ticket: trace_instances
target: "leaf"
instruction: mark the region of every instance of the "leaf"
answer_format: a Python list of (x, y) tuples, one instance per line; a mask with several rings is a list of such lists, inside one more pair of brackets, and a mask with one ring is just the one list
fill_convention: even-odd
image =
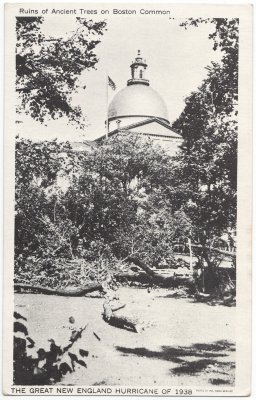
[(25, 334), (26, 337), (28, 335), (28, 331), (26, 327), (26, 326), (21, 323), (17, 321), (15, 322), (14, 323), (14, 332), (21, 332)]
[(81, 349), (79, 349), (79, 354), (83, 357), (88, 357), (89, 353), (88, 351)]
[(68, 352), (69, 358), (70, 356), (71, 361), (76, 362), (78, 362), (78, 358), (77, 357), (74, 353)]
[(24, 317), (20, 314), (15, 311), (14, 314), (14, 318), (19, 319), (24, 319), (22, 320), (27, 321), (27, 318)]
[(78, 359), (77, 362), (77, 363), (86, 368), (87, 368), (87, 364), (82, 360)]
[(64, 362), (60, 364), (59, 369), (62, 375), (66, 375), (68, 372), (71, 373), (72, 373), (72, 370), (70, 366), (65, 362)]
[(27, 347), (29, 348), (33, 348), (35, 344), (36, 343), (32, 340), (34, 339), (32, 339), (28, 336), (27, 335), (27, 339), (30, 343)]
[(82, 360), (78, 359), (76, 355), (72, 353), (68, 352), (68, 354), (72, 362), (72, 364), (75, 362), (86, 368), (87, 368), (87, 367), (86, 363)]
[(39, 348), (38, 352), (37, 350), (38, 358), (39, 360), (43, 360), (45, 359), (47, 354), (43, 348)]

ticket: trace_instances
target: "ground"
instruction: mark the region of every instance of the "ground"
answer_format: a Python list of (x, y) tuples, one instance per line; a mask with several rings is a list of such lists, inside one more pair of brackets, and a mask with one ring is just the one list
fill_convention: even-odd
[(15, 294), (16, 310), (28, 319), (27, 325), (30, 337), (36, 342), (35, 352), (39, 347), (49, 348), (49, 339), (54, 339), (55, 343), (63, 347), (68, 344), (72, 329), (87, 326), (81, 338), (74, 345), (73, 351), (78, 353), (80, 348), (90, 353), (85, 359), (87, 368), (77, 364), (75, 372), (67, 374), (60, 383), (64, 385), (80, 385), (167, 386), (186, 386), (233, 385), (235, 372), (235, 307), (213, 306), (196, 302), (192, 299), (175, 297), (173, 291), (165, 289), (155, 289), (148, 293), (147, 289), (123, 288), (118, 290), (121, 302), (127, 304), (125, 308), (117, 312), (123, 315), (135, 317), (142, 322), (142, 333), (136, 333), (110, 326), (102, 320), (103, 299), (95, 296), (78, 298), (28, 294)]

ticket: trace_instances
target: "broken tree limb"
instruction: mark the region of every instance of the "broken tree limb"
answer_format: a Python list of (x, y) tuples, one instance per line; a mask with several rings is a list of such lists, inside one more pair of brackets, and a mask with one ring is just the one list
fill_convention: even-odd
[(95, 284), (89, 285), (85, 287), (70, 289), (54, 289), (48, 288), (41, 286), (35, 286), (27, 284), (23, 284), (15, 283), (14, 285), (14, 289), (15, 291), (26, 290), (38, 293), (45, 294), (53, 295), (66, 296), (77, 297), (82, 296), (95, 291), (102, 291), (103, 289), (101, 284)]
[(124, 305), (121, 305), (115, 308), (112, 308), (112, 311), (115, 312), (120, 310), (121, 309), (125, 308), (126, 306), (126, 304), (122, 304)]
[[(236, 253), (234, 252), (232, 252), (224, 250), (219, 249), (212, 247), (206, 247), (207, 250), (219, 253), (220, 254), (221, 254), (234, 258), (236, 258)], [(194, 248), (202, 249), (205, 248), (201, 245), (191, 244), (191, 247)]]
[(162, 285), (166, 287), (182, 284), (186, 284), (186, 283), (190, 285), (194, 282), (193, 278), (191, 274), (187, 276), (178, 276), (176, 273), (172, 276), (166, 276), (162, 274), (157, 270), (154, 270), (149, 267), (142, 261), (136, 257), (132, 256), (128, 256), (124, 261), (127, 262), (131, 262), (138, 266), (145, 272), (148, 277), (148, 284), (151, 284)]
[(139, 331), (137, 327), (137, 322), (134, 320), (133, 319), (122, 316), (118, 316), (112, 315), (108, 320), (103, 317), (104, 321), (108, 323), (110, 325), (118, 328), (128, 330), (137, 333), (139, 333)]
[(194, 297), (198, 300), (205, 301), (209, 300), (212, 296), (211, 294), (207, 294), (199, 291), (197, 289), (196, 292), (194, 295)]
[(138, 325), (138, 321), (134, 319), (126, 317), (122, 315), (118, 316), (114, 315), (114, 311), (116, 311), (119, 309), (123, 308), (123, 306), (121, 307), (116, 308), (112, 308), (109, 302), (105, 301), (103, 305), (103, 311), (104, 309), (103, 316), (103, 320), (109, 324), (109, 325), (114, 326), (121, 329), (124, 329), (138, 333), (139, 331), (137, 325)]

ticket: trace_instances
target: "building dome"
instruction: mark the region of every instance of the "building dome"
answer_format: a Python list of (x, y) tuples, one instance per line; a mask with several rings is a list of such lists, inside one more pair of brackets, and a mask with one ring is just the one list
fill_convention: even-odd
[(143, 83), (137, 83), (128, 86), (123, 89), (116, 94), (113, 99), (109, 106), (108, 111), (108, 119), (109, 121), (126, 117), (142, 117), (149, 118), (156, 117), (163, 120), (168, 123), (169, 122), (167, 109), (165, 103), (159, 94), (153, 89), (149, 86)]
[(141, 58), (140, 50), (138, 50), (138, 54), (137, 56), (130, 66), (131, 70), (131, 78), (127, 82), (127, 86), (116, 94), (109, 106), (108, 111), (108, 126), (112, 125), (115, 120), (118, 124), (122, 123), (137, 122), (138, 120), (150, 118), (157, 118), (169, 124), (168, 112), (165, 103), (159, 94), (155, 90), (150, 87), (149, 80), (145, 78), (145, 72), (148, 66), (145, 59)]

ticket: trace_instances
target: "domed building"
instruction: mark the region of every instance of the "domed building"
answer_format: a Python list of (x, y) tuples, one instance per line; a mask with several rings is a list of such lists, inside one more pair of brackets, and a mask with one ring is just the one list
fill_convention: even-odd
[(182, 138), (175, 130), (171, 128), (168, 115), (168, 111), (165, 103), (161, 96), (150, 85), (149, 81), (145, 76), (147, 65), (146, 61), (142, 58), (139, 50), (137, 56), (130, 66), (131, 70), (131, 77), (127, 82), (127, 86), (116, 94), (108, 106), (107, 134), (97, 139), (97, 141), (101, 141), (113, 135), (126, 131), (132, 132), (151, 137), (153, 140), (157, 141), (167, 149), (170, 154), (175, 154), (182, 142)]

